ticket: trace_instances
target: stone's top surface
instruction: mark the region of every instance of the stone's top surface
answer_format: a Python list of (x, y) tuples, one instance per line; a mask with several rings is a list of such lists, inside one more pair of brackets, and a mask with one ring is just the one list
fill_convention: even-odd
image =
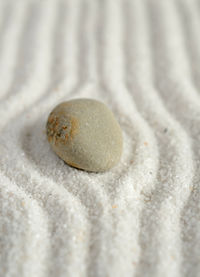
[(63, 159), (68, 164), (74, 167), (90, 171), (98, 172), (105, 171), (116, 165), (120, 158), (122, 153), (122, 148), (123, 144), (122, 133), (119, 125), (114, 117), (113, 113), (108, 109), (106, 105), (96, 100), (90, 99), (77, 99), (59, 104), (50, 114), (47, 123), (47, 133), (48, 139), (53, 149), (59, 157)]

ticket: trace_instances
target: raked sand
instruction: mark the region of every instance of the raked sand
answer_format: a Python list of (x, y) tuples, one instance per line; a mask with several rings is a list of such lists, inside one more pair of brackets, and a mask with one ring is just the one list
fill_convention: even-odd
[[(71, 0), (21, 1), (1, 0), (0, 5), (0, 277), (168, 277), (200, 277), (200, 87), (200, 0)], [(89, 173), (71, 168), (55, 155), (48, 144), (45, 133), (45, 126), (48, 114), (54, 106), (63, 101), (83, 97), (96, 99), (105, 103), (113, 111), (123, 130), (124, 142), (124, 152), (120, 163), (113, 169), (105, 173)]]

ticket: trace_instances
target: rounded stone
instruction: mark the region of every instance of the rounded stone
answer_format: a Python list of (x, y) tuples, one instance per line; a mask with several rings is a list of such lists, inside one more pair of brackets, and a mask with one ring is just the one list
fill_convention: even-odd
[(46, 127), (48, 140), (52, 148), (58, 156), (71, 166), (88, 171), (97, 172), (102, 172), (108, 170), (119, 162), (122, 152), (123, 142), (121, 129), (112, 112), (108, 109), (106, 105), (96, 100), (90, 99), (77, 99), (65, 102), (64, 102), (55, 107), (49, 116)]

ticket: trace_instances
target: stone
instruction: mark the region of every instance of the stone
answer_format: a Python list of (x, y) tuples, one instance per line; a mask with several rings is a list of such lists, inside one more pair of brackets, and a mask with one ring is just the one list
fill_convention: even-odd
[(94, 172), (102, 172), (108, 170), (114, 166), (119, 162), (122, 153), (123, 143), (122, 131), (112, 112), (108, 109), (106, 105), (96, 100), (90, 99), (77, 99), (65, 102), (64, 102), (55, 107), (49, 116), (46, 127), (48, 140), (55, 153), (69, 165), (76, 168)]

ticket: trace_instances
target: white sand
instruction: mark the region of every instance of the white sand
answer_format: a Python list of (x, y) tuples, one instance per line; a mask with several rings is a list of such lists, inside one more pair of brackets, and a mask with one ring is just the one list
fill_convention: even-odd
[[(200, 12), (200, 1), (194, 0), (68, 0), (28, 1), (0, 0), (0, 7), (0, 272), (0, 277), (112, 277), (146, 277), (174, 276), (195, 277), (200, 276), (200, 154)], [(61, 101), (80, 97), (91, 97), (105, 102), (113, 111), (121, 124), (124, 134), (124, 153), (120, 164), (110, 171), (102, 174), (89, 173), (70, 168), (52, 152), (45, 136), (45, 123), (50, 110)]]

